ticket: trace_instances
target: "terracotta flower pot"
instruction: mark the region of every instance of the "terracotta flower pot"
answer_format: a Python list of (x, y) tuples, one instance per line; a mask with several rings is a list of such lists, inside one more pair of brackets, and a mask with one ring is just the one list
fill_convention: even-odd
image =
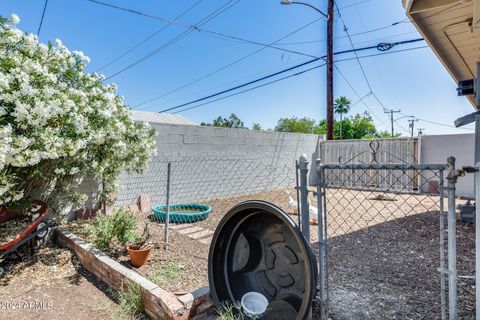
[(151, 246), (145, 247), (147, 248), (138, 249), (139, 245), (130, 245), (126, 247), (129, 254), (131, 263), (131, 264), (136, 267), (140, 267), (145, 264), (148, 258), (148, 256), (152, 248)]

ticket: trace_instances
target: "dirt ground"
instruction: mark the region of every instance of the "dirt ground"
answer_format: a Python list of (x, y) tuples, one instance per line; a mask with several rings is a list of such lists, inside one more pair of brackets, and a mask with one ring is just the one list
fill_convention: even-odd
[[(380, 201), (377, 193), (341, 189), (327, 191), (328, 226), (328, 257), (330, 313), (330, 319), (440, 319), (440, 274), (438, 270), (440, 265), (439, 227), (440, 225), (439, 196), (386, 194), (387, 197)], [(458, 282), (459, 291), (458, 310), (459, 319), (474, 319), (474, 282), (467, 277), (474, 275), (474, 226), (457, 221), (457, 247), (458, 273), (461, 277)], [(318, 316), (318, 304), (315, 309)], [(315, 242), (313, 248), (319, 245)]]
[[(327, 195), (327, 217), (330, 315), (330, 319), (438, 319), (440, 315), (440, 275), (438, 269), (440, 265), (439, 228), (439, 197), (434, 195), (389, 194), (341, 189), (329, 189)], [(180, 294), (208, 285), (208, 255), (210, 244), (207, 237), (201, 238), (208, 241), (201, 242), (182, 232), (183, 227), (171, 224), (168, 250), (163, 249), (163, 223), (152, 221), (148, 214), (138, 214), (139, 222), (149, 224), (154, 240), (158, 243), (147, 265), (139, 270), (163, 288), (175, 293)], [(474, 229), (471, 225), (457, 222), (457, 231), (459, 290), (458, 308), (460, 319), (474, 319), (474, 284), (470, 276), (474, 274)], [(209, 219), (191, 224), (188, 228), (197, 228), (195, 232), (213, 231), (228, 210), (241, 201), (255, 199), (267, 200), (283, 208), (297, 222), (296, 207), (288, 203), (288, 196), (284, 190), (254, 194), (248, 196), (202, 202), (213, 206)], [(318, 226), (311, 225), (310, 233), (314, 253), (318, 248)], [(314, 302), (314, 318), (318, 316), (318, 303)], [(128, 265), (126, 256), (120, 256), (119, 260)], [(292, 188), (289, 193), (296, 200), (295, 192)], [(311, 205), (316, 206), (316, 200), (311, 196)], [(444, 210), (448, 209), (445, 201)], [(448, 301), (448, 288), (446, 295)]]
[[(164, 250), (164, 222), (155, 222), (150, 213), (137, 213), (138, 231), (143, 230), (144, 224), (148, 222), (152, 240), (157, 245), (151, 252), (148, 263), (137, 270), (155, 282), (164, 289), (180, 295), (208, 285), (208, 254), (211, 242), (205, 243), (191, 238), (187, 235), (182, 234), (180, 230), (174, 229), (176, 224), (171, 224), (168, 247)], [(202, 238), (209, 240), (220, 221), (229, 209), (240, 202), (253, 199), (270, 201), (290, 213), (296, 221), (295, 208), (288, 204), (288, 196), (284, 189), (276, 191), (259, 193), (246, 196), (206, 201), (201, 203), (211, 205), (212, 211), (206, 220), (195, 222), (190, 225), (206, 230), (211, 231), (210, 235)], [(66, 226), (81, 237), (88, 238), (83, 229), (88, 220), (71, 224)], [(121, 262), (129, 266), (128, 257), (124, 252), (115, 252), (114, 257)], [(295, 189), (289, 189), (291, 196), (296, 199)], [(168, 268), (167, 274), (161, 271)]]
[(3, 262), (2, 266), (6, 271), (4, 275), (0, 277), (0, 319), (112, 319), (112, 315), (118, 306), (114, 301), (109, 289), (93, 275), (84, 270), (74, 254), (67, 250), (58, 248), (52, 245), (39, 247), (32, 257), (27, 251), (21, 262), (12, 260)]
[[(190, 291), (204, 286), (208, 286), (208, 255), (211, 242), (205, 243), (189, 238), (188, 235), (181, 234), (181, 229), (172, 229), (170, 232), (168, 250), (161, 248), (157, 248), (152, 258), (158, 261), (146, 267), (150, 270), (164, 266), (167, 261), (176, 261), (183, 269), (182, 275), (176, 281), (166, 282), (162, 283), (163, 287), (174, 292), (182, 293), (186, 291)], [(194, 226), (214, 232), (223, 217), (232, 207), (241, 202), (248, 200), (264, 200), (269, 201), (289, 212), (296, 221), (296, 208), (288, 204), (288, 196), (284, 189), (276, 191), (257, 193), (246, 196), (223, 199), (218, 199), (201, 202), (212, 206), (212, 211), (207, 219), (193, 223)], [(159, 243), (163, 242), (164, 227), (163, 223), (153, 222), (149, 223), (152, 228), (155, 239)], [(292, 198), (296, 199), (295, 190), (290, 188), (289, 192)], [(149, 270), (144, 271), (148, 276)], [(208, 240), (208, 236), (203, 238)]]

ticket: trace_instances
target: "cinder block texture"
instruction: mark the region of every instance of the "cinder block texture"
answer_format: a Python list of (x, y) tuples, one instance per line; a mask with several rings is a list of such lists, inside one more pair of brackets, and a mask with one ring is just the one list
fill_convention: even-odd
[(289, 133), (254, 131), (256, 130), (160, 124), (153, 124), (158, 133), (156, 138), (158, 154), (142, 174), (122, 174), (118, 180), (120, 190), (116, 198), (115, 206), (123, 206), (134, 203), (140, 194), (149, 195), (151, 204), (164, 204), (166, 199), (167, 165), (170, 161), (172, 168), (170, 194), (172, 203), (186, 203), (199, 202), (212, 199), (239, 196), (276, 189), (295, 186), (295, 162), (303, 152), (313, 158), (318, 157), (318, 144), (324, 136)]

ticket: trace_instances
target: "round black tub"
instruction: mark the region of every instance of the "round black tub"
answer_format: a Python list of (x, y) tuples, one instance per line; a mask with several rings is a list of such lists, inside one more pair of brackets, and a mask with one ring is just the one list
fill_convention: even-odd
[(252, 291), (260, 292), (270, 301), (264, 319), (286, 320), (299, 319), (306, 319), (310, 316), (311, 304), (316, 292), (317, 282), (317, 263), (309, 245), (292, 219), (281, 209), (268, 202), (260, 201), (246, 201), (235, 206), (224, 217), (217, 228), (212, 241), (209, 254), (209, 283), (212, 297), (216, 306), (220, 307), (226, 303), (237, 304), (245, 293)]

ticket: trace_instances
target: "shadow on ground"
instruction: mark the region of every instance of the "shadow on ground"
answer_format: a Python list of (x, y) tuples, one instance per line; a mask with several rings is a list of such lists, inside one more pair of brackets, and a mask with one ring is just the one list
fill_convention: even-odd
[[(358, 320), (367, 319), (439, 319), (441, 310), (440, 279), (439, 213), (431, 211), (405, 217), (379, 224), (353, 232), (329, 238), (328, 249), (329, 315), (331, 319), (343, 320), (352, 319)], [(474, 226), (457, 222), (457, 245), (458, 275), (474, 275), (474, 241)], [(458, 284), (458, 319), (475, 319), (474, 303), (475, 297), (472, 279), (460, 277)], [(318, 315), (318, 304), (314, 302), (314, 320)], [(318, 242), (311, 246), (317, 251)], [(448, 288), (446, 294), (448, 302)]]

